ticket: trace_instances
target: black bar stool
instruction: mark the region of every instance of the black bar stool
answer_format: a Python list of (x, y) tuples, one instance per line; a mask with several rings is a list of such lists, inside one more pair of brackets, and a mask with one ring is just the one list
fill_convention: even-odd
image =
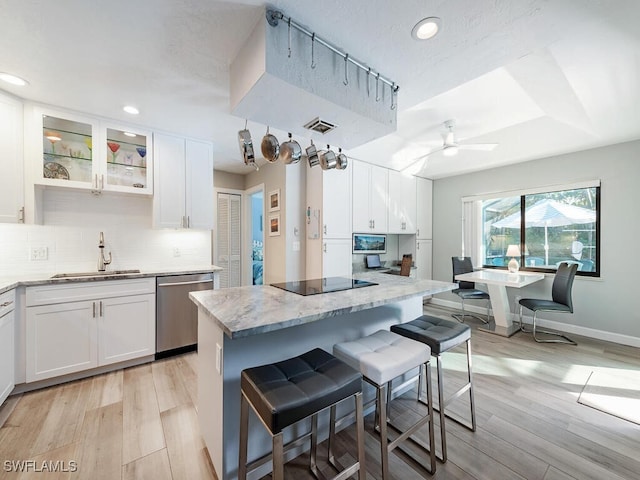
[[(317, 416), (319, 412), (350, 397), (354, 397), (356, 413), (357, 433), (357, 461), (334, 477), (334, 480), (342, 480), (358, 472), (358, 478), (362, 480), (366, 478), (365, 470), (364, 429), (362, 394), (362, 376), (358, 371), (321, 349), (315, 349), (301, 355), (279, 362), (251, 368), (243, 370), (241, 374), (241, 405), (239, 462), (238, 478), (242, 480), (246, 479), (247, 473), (272, 459), (274, 480), (284, 480), (284, 453), (311, 437), (310, 470), (318, 477), (316, 462), (317, 430)], [(272, 453), (247, 464), (247, 455), (249, 404), (272, 436)], [(283, 444), (283, 429), (311, 416), (311, 431), (286, 445)], [(334, 433), (332, 428), (330, 435)]]
[[(429, 454), (429, 467), (418, 461), (429, 474), (435, 474), (436, 464), (434, 441), (433, 412), (431, 398), (431, 381), (429, 363), (431, 353), (429, 347), (422, 343), (414, 341), (388, 331), (380, 330), (373, 334), (350, 342), (345, 342), (334, 345), (334, 355), (360, 371), (366, 381), (376, 388), (376, 417), (379, 421), (381, 453), (382, 479), (386, 480), (389, 476), (389, 464), (388, 455), (405, 440), (410, 439)], [(402, 431), (388, 421), (388, 410), (391, 397), (391, 382), (396, 378), (417, 368), (426, 370), (427, 398), (427, 414), (423, 416), (412, 426)], [(429, 437), (429, 445), (426, 446), (411, 437), (424, 423), (428, 423)], [(388, 426), (400, 435), (391, 442), (388, 436)], [(335, 412), (332, 408), (331, 417), (331, 425), (335, 425)], [(331, 444), (328, 456), (332, 457)]]
[[(445, 426), (445, 416), (472, 431), (476, 431), (475, 407), (473, 391), (473, 386), (471, 352), (471, 330), (468, 325), (427, 315), (423, 315), (412, 321), (402, 324), (392, 326), (391, 331), (408, 338), (424, 343), (430, 347), (431, 353), (437, 360), (437, 379), (439, 406), (433, 409), (439, 412), (440, 416), (441, 443), (442, 453), (441, 461), (446, 462), (447, 458)], [(441, 356), (444, 353), (459, 345), (466, 341), (467, 351), (467, 362), (468, 382), (446, 399), (444, 399), (444, 391)], [(471, 424), (465, 421), (453, 417), (445, 412), (446, 406), (459, 397), (469, 391)], [(418, 394), (420, 398), (421, 391)]]

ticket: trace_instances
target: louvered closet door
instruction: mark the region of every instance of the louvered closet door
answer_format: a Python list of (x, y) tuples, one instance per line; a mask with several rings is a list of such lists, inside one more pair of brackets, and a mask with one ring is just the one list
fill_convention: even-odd
[(219, 193), (217, 204), (218, 209), (217, 248), (217, 265), (224, 269), (220, 274), (220, 283), (221, 287), (233, 287), (241, 285), (241, 199), (240, 195)]

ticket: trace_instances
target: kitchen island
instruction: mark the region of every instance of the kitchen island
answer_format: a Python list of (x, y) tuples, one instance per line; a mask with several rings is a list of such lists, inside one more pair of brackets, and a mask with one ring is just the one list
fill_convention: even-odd
[[(366, 273), (356, 277), (378, 284), (367, 287), (307, 296), (303, 296), (270, 286), (249, 286), (190, 293), (190, 298), (198, 305), (198, 413), (201, 432), (218, 477), (222, 480), (237, 478), (238, 456), (240, 390), (240, 373), (244, 368), (279, 361), (318, 347), (330, 352), (336, 342), (356, 339), (392, 325), (412, 320), (422, 314), (422, 300), (425, 296), (452, 290), (457, 284), (427, 280), (420, 280), (380, 273)], [(266, 431), (253, 414), (250, 416), (249, 461), (270, 451), (271, 441)], [(326, 438), (327, 415), (320, 417), (320, 438)], [(269, 473), (271, 465), (269, 461), (259, 476)], [(306, 431), (303, 421), (303, 427), (295, 427), (297, 435)]]

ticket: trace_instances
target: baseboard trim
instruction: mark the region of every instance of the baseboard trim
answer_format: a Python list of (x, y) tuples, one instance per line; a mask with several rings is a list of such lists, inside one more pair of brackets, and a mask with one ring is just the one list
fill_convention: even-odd
[[(558, 331), (569, 334), (573, 334), (623, 345), (640, 348), (640, 338), (581, 326), (567, 323), (559, 322), (543, 318), (538, 315), (537, 324), (541, 327)], [(455, 301), (446, 300), (433, 297), (430, 302), (431, 304), (457, 310), (460, 310), (460, 303)], [(471, 305), (467, 303), (464, 310), (482, 315), (486, 314), (486, 308)], [(532, 324), (532, 317), (529, 315), (523, 315), (523, 322), (526, 324)]]

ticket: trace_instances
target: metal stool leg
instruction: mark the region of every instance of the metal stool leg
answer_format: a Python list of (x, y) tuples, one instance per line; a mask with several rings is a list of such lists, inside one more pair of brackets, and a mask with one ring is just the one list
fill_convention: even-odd
[(314, 476), (318, 477), (317, 461), (317, 428), (318, 418), (317, 414), (313, 414), (311, 418), (311, 426), (310, 449), (310, 458), (309, 467), (312, 472)]
[(247, 400), (243, 394), (241, 394), (240, 424), (240, 444), (239, 457), (238, 480), (246, 480), (247, 474), (247, 455), (248, 433), (248, 427), (249, 405)]
[(364, 421), (364, 413), (362, 396), (361, 392), (355, 396), (356, 410), (357, 445), (358, 451), (358, 480), (366, 480), (365, 455), (365, 444)]
[(284, 453), (283, 434), (284, 433), (280, 432), (273, 436), (272, 439), (273, 449), (272, 453), (273, 469), (272, 476), (273, 480), (284, 480)]
[(438, 397), (439, 401), (438, 406), (440, 421), (441, 443), (442, 453), (442, 462), (446, 462), (447, 460), (446, 437), (445, 426), (445, 409), (444, 390), (443, 381), (441, 360), (441, 356), (437, 354), (436, 358), (437, 362), (437, 375)]
[(387, 408), (386, 401), (387, 397), (386, 392), (386, 385), (377, 386), (377, 399), (379, 412), (381, 456), (382, 476), (383, 480), (388, 479), (389, 473), (388, 457), (389, 451), (388, 443)]

